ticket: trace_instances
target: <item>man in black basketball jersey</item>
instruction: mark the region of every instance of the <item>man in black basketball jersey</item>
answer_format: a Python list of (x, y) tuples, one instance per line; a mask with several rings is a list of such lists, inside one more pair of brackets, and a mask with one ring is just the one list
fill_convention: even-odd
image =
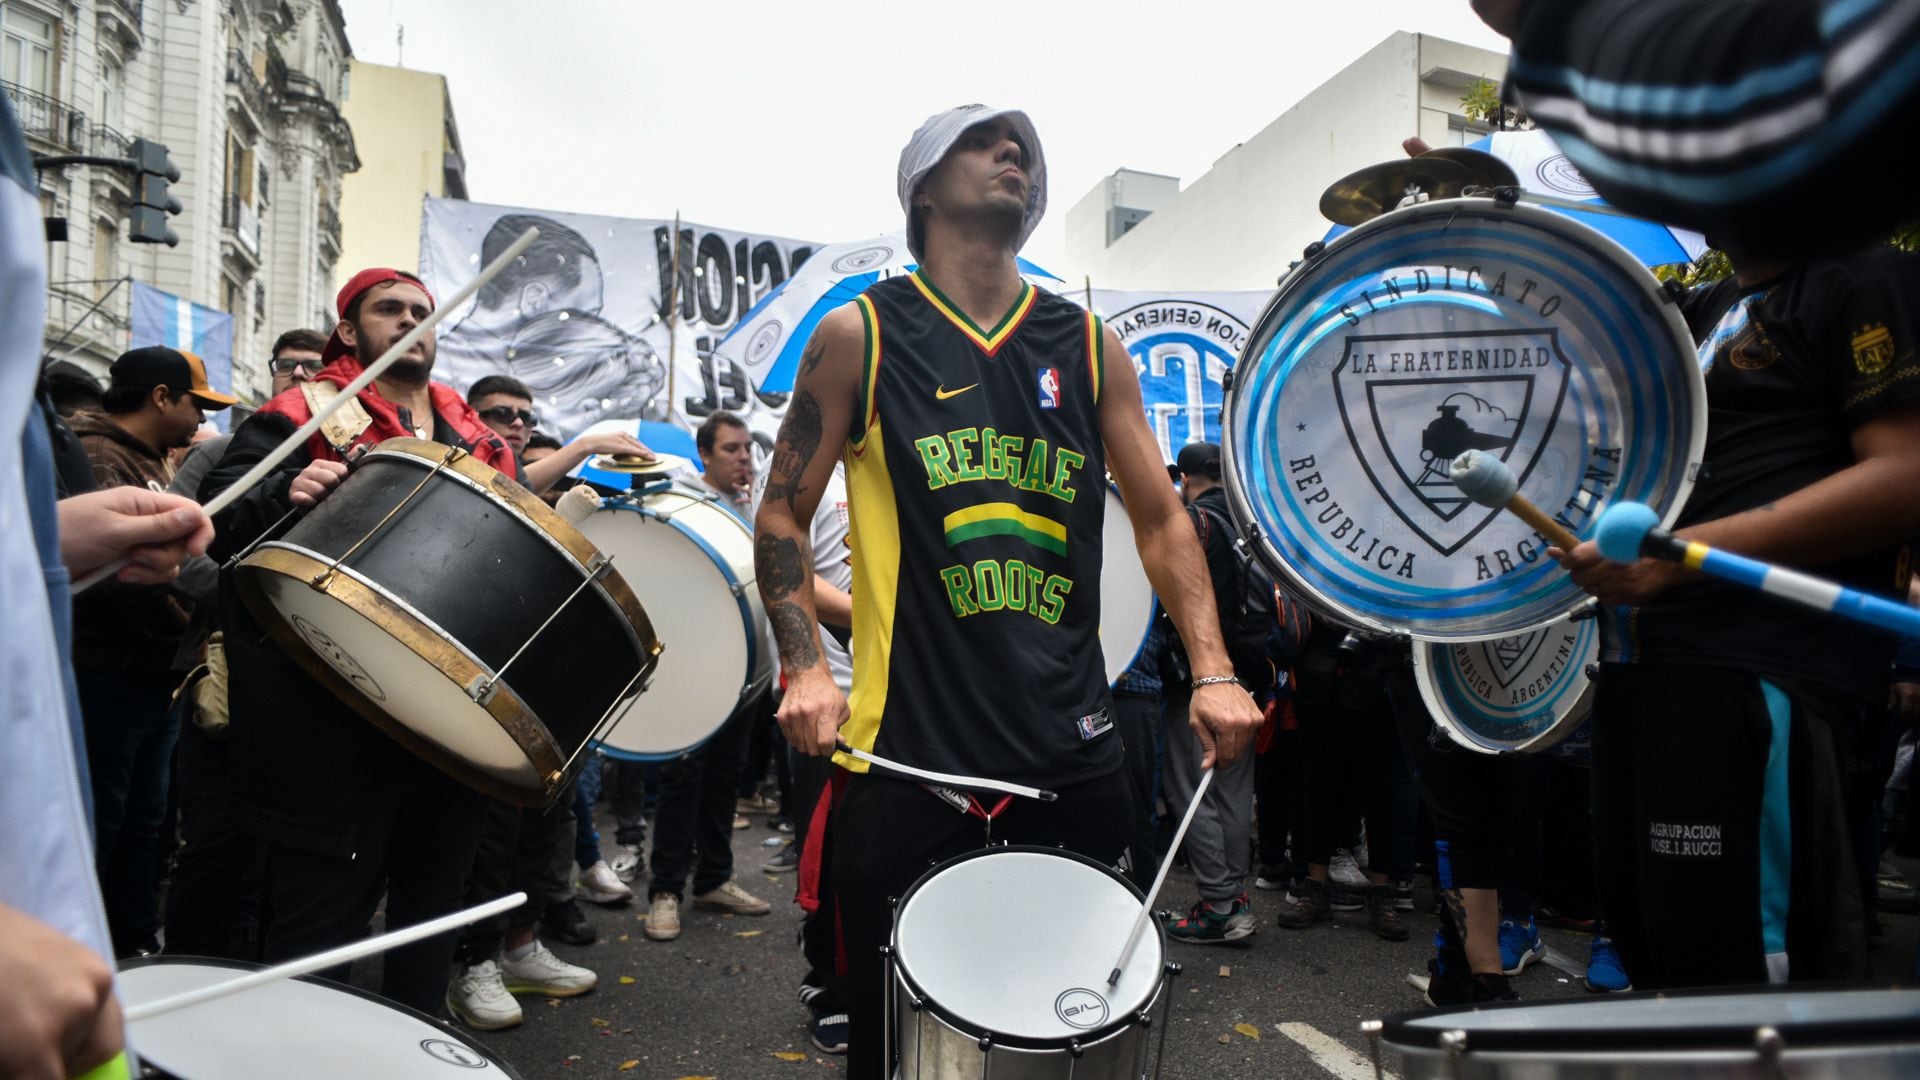
[[(1206, 765), (1239, 757), (1262, 718), (1231, 674), (1203, 557), (1167, 482), (1163, 460), (1146, 424), (1135, 371), (1118, 337), (1093, 315), (1022, 281), (1014, 256), (1045, 210), (1045, 169), (1040, 144), (1025, 113), (970, 105), (930, 117), (903, 151), (898, 183), (918, 272), (884, 281), (821, 321), (806, 349), (757, 521), (756, 568), (789, 683), (778, 717), (790, 744), (808, 754), (832, 753), (835, 740), (914, 767), (1056, 789), (1052, 804), (935, 788), (883, 777), (845, 754), (835, 760), (855, 774), (834, 817), (833, 875), (840, 898), (852, 996), (849, 1075), (881, 1077), (884, 992), (880, 953), (892, 926), (887, 897), (902, 895), (933, 861), (979, 848), (991, 839), (1065, 847), (1110, 865), (1127, 849), (1133, 815), (1097, 636), (1105, 473), (1119, 483), (1149, 576), (1187, 643), (1193, 671), (1192, 726), (1206, 747)], [(837, 457), (845, 456), (854, 561), (853, 695), (840, 694), (820, 653), (806, 528)], [(1024, 894), (989, 897), (1013, 918), (1054, 917), (1075, 898)], [(1088, 956), (1089, 969), (1105, 970), (1112, 958)]]

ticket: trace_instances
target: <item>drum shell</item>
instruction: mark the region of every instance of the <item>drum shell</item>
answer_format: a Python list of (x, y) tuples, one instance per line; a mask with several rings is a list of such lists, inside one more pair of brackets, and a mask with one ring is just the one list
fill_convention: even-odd
[[(236, 584), (255, 617), (311, 675), (402, 744), (456, 778), (494, 797), (539, 806), (557, 793), (566, 764), (610, 709), (639, 692), (661, 649), (644, 611), (614, 567), (580, 589), (602, 558), (589, 542), (516, 482), (463, 454), (428, 479), (449, 448), (421, 440), (388, 440), (354, 467), (338, 488), (281, 536), (258, 545), (235, 569)], [(487, 702), (473, 704), (472, 724), (499, 724), (527, 753), (541, 779), (533, 784), (511, 782), (469, 766), (455, 746), (438, 746), (322, 660), (267, 594), (270, 574), (308, 584), (343, 556), (346, 562), (326, 583), (326, 591), (393, 638), (377, 647), (406, 647), (422, 658), (422, 675), (448, 679), (462, 687), (513, 662)]]
[(1104, 518), (1101, 590), (1101, 643), (1108, 684), (1116, 683), (1140, 656), (1151, 634), (1153, 623), (1159, 612), (1158, 602), (1139, 556), (1131, 520), (1116, 488), (1109, 484)]

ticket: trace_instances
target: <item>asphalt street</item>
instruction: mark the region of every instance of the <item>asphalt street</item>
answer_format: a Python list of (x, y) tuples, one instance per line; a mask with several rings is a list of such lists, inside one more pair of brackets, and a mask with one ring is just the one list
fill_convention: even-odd
[[(845, 1059), (819, 1053), (808, 1043), (807, 1014), (794, 995), (805, 968), (797, 946), (792, 874), (773, 877), (758, 871), (774, 834), (758, 816), (750, 829), (734, 833), (737, 880), (775, 905), (773, 914), (755, 919), (683, 910), (683, 935), (668, 944), (645, 939), (640, 901), (621, 907), (582, 905), (600, 938), (588, 947), (552, 946), (561, 957), (597, 971), (599, 988), (572, 1000), (521, 998), (527, 1021), (517, 1029), (475, 1036), (528, 1080), (566, 1080), (586, 1076), (631, 1077), (640, 1080), (798, 1078), (843, 1072)], [(1406, 977), (1424, 970), (1436, 924), (1424, 884), (1417, 888), (1411, 940), (1401, 943), (1380, 942), (1366, 929), (1364, 913), (1338, 913), (1334, 921), (1303, 932), (1273, 926), (1283, 893), (1255, 892), (1253, 902), (1262, 928), (1245, 942), (1214, 946), (1171, 945), (1170, 956), (1185, 968), (1172, 982), (1163, 1076), (1169, 1078), (1243, 1077), (1370, 1078), (1373, 1073), (1360, 1023), (1425, 1005)], [(1514, 980), (1521, 997), (1541, 1000), (1579, 995), (1589, 940), (1582, 934), (1548, 928), (1549, 957)], [(1913, 915), (1881, 915), (1887, 934), (1875, 942), (1875, 969), (1892, 977), (1911, 971), (1919, 929)], [(1186, 906), (1193, 898), (1191, 879), (1176, 867), (1160, 906)], [(1008, 919), (1049, 918), (1045, 898), (1023, 897), (1008, 908)], [(1400, 1063), (1389, 1054), (1385, 1066), (1397, 1075)], [(983, 966), (1011, 959), (982, 957)]]

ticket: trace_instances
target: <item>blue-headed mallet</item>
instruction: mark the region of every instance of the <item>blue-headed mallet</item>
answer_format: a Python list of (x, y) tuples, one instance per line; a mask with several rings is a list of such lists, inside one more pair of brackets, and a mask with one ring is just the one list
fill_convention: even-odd
[(1454, 459), (1449, 469), (1450, 477), (1463, 494), (1478, 504), (1514, 513), (1553, 544), (1566, 551), (1572, 550), (1579, 542), (1573, 533), (1518, 493), (1518, 480), (1510, 468), (1499, 458), (1480, 450), (1467, 450)]

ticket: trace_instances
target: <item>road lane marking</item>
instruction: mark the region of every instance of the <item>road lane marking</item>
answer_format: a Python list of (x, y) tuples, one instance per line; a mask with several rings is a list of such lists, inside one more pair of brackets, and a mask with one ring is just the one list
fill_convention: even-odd
[[(1292, 1022), (1277, 1025), (1278, 1032), (1304, 1048), (1318, 1065), (1341, 1080), (1374, 1080), (1376, 1075), (1373, 1061), (1337, 1039), (1322, 1032), (1310, 1024)], [(1399, 1080), (1393, 1073), (1384, 1071), (1379, 1074), (1383, 1080)]]

